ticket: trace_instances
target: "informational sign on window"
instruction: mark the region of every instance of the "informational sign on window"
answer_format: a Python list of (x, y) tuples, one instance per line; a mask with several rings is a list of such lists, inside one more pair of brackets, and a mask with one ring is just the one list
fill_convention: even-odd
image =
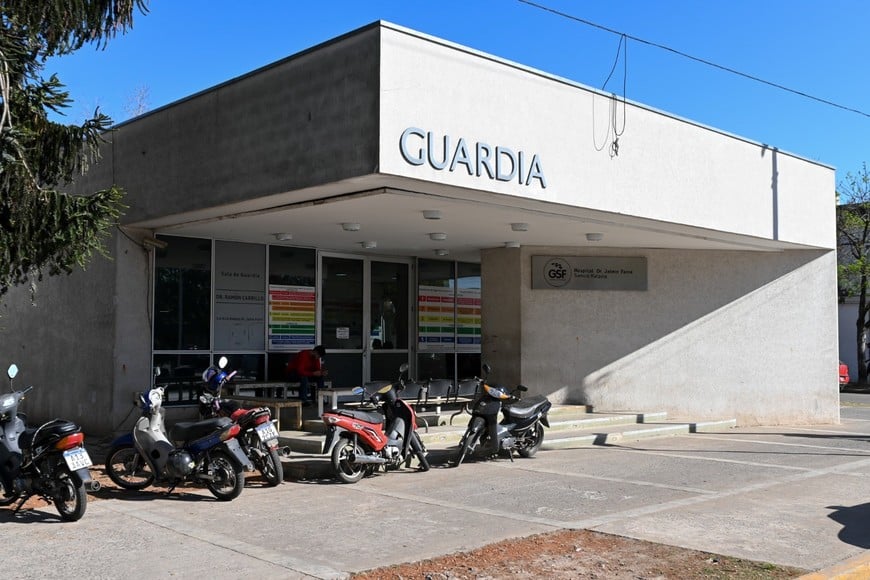
[(269, 285), (269, 351), (294, 351), (315, 346), (316, 297), (315, 288), (306, 286), (274, 285)]
[(226, 242), (218, 242), (216, 246), (214, 327), (215, 349), (228, 350), (263, 350), (265, 345), (265, 287), (264, 283), (265, 269), (265, 255), (261, 245)]
[(481, 343), (481, 290), (476, 288), (463, 289), (459, 288), (457, 292), (456, 301), (456, 333), (457, 347), (463, 350), (479, 351)]
[(452, 349), (455, 344), (455, 313), (454, 288), (420, 285), (418, 292), (418, 344), (420, 350), (427, 350)]
[(585, 290), (624, 290), (643, 291), (647, 290), (647, 262), (645, 257), (629, 257), (575, 256), (566, 257), (550, 256), (532, 256), (532, 289)]

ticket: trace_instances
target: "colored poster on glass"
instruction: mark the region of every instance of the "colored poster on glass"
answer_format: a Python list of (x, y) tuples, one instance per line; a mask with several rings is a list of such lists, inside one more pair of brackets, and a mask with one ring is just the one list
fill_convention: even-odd
[(457, 348), (461, 350), (479, 352), (481, 344), (481, 290), (476, 288), (457, 289), (456, 306), (456, 332)]
[(268, 346), (270, 351), (294, 351), (315, 346), (316, 293), (314, 287), (303, 286), (269, 285), (269, 314)]
[(453, 288), (420, 285), (418, 293), (418, 342), (420, 350), (426, 350), (453, 349), (455, 342), (455, 325), (454, 292)]

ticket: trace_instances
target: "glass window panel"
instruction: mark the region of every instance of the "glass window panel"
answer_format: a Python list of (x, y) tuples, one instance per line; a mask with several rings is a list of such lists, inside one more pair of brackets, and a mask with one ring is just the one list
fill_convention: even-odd
[(370, 340), (373, 349), (408, 349), (408, 301), (409, 269), (408, 264), (387, 262), (371, 262), (371, 323)]
[[(315, 346), (316, 336), (316, 251), (311, 249), (279, 246), (269, 246), (269, 262), (268, 349), (273, 352), (280, 351), (296, 351)], [(272, 363), (270, 362), (270, 376), (272, 376)]]
[(370, 372), (372, 381), (395, 381), (399, 376), (399, 367), (404, 363), (410, 362), (407, 352), (400, 353), (388, 352), (373, 352), (371, 358), (371, 368)]
[[(331, 381), (333, 387), (338, 388), (350, 388), (362, 385), (362, 356), (358, 353), (341, 353), (331, 352), (327, 349), (326, 355), (322, 360), (323, 367), (329, 372), (325, 380)], [(339, 400), (353, 400), (340, 398)], [(357, 395), (356, 400), (360, 399)]]
[(436, 353), (418, 354), (417, 379), (424, 382), (430, 379), (455, 379), (454, 374), (455, 354), (451, 352)]
[(459, 380), (467, 379), (481, 376), (481, 353), (459, 353), (457, 356), (457, 372)]
[(203, 353), (194, 355), (178, 354), (156, 354), (153, 358), (153, 367), (160, 367), (160, 374), (155, 380), (155, 384), (164, 386), (164, 397), (167, 405), (192, 403), (197, 401), (198, 392), (202, 385), (202, 372), (212, 363), (209, 353)]
[(252, 350), (265, 350), (265, 246), (256, 244), (216, 241), (215, 246), (215, 274), (214, 278), (215, 292), (214, 335), (215, 349)]
[(227, 372), (238, 371), (232, 381), (238, 383), (261, 381), (265, 380), (265, 354), (238, 354), (216, 353), (214, 357), (215, 365), (221, 356), (226, 356), (228, 360), (226, 368)]
[(322, 257), (322, 344), (328, 349), (362, 349), (364, 332), (362, 327), (363, 313), (363, 260), (329, 257)]
[[(479, 352), (481, 347), (481, 287), (480, 264), (460, 262), (457, 265), (456, 327), (456, 342), (458, 350)], [(461, 371), (458, 376), (463, 377)]]
[(170, 236), (158, 236), (169, 245), (165, 248), (156, 250), (154, 314), (154, 350), (210, 350), (211, 294), (211, 240)]

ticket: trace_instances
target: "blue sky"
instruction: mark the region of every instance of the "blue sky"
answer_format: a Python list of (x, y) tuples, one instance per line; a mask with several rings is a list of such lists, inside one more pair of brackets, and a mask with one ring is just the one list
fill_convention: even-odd
[[(870, 159), (870, 76), (866, 71), (870, 50), (866, 27), (870, 19), (870, 3), (863, 0), (720, 0), (529, 0), (535, 3), (861, 112), (849, 112), (686, 59), (671, 52), (630, 39), (627, 44), (626, 98), (835, 167), (838, 181)], [(88, 46), (73, 55), (48, 61), (44, 74), (57, 73), (75, 101), (68, 113), (68, 121), (78, 122), (97, 106), (118, 122), (126, 119), (129, 105), (144, 86), (149, 110), (157, 108), (378, 20), (385, 20), (601, 89), (617, 57), (619, 36), (515, 0), (356, 0), (253, 0), (245, 3), (220, 0), (151, 0), (148, 15), (137, 15), (133, 29), (100, 51)], [(622, 93), (623, 55), (606, 89)]]

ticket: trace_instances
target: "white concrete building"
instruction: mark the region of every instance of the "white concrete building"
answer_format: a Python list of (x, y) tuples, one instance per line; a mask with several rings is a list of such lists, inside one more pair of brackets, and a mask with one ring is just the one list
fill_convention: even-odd
[(165, 366), (180, 381), (223, 353), (252, 380), (276, 380), (291, 351), (323, 342), (334, 381), (341, 386), (393, 375), (400, 361), (410, 361), (414, 377), (465, 378), (489, 362), (496, 382), (524, 384), (558, 402), (586, 403), (603, 410), (661, 410), (695, 419), (736, 417), (741, 424), (830, 423), (839, 420), (834, 172), (832, 168), (532, 69), (381, 21), (117, 126), (98, 166), (77, 187), (85, 193), (114, 182), (127, 190), (129, 210), (110, 245), (113, 261), (99, 260), (85, 272), (43, 283), (34, 309), (25, 290), (15, 290), (3, 304), (2, 354), (39, 386), (31, 412), (76, 417), (91, 429), (110, 430), (129, 412), (131, 392), (147, 384), (151, 365)]

